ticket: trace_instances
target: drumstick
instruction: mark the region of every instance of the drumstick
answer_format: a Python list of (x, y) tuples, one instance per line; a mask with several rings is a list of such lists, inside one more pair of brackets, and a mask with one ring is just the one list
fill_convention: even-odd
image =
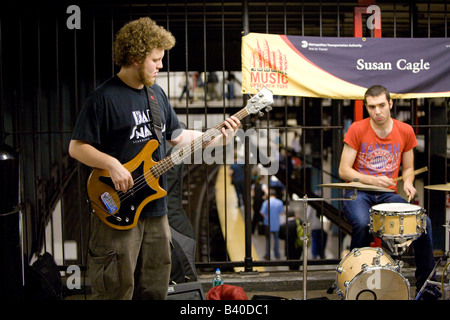
[[(428, 167), (426, 165), (425, 167), (418, 169), (413, 172), (415, 176), (416, 175), (417, 175), (424, 172), (428, 171)], [(403, 176), (401, 176), (393, 180), (395, 183), (395, 181), (399, 181), (403, 179)]]

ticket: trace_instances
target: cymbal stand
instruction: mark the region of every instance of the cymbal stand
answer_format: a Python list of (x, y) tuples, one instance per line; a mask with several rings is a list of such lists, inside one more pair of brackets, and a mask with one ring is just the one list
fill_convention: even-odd
[[(435, 285), (441, 288), (442, 292), (442, 299), (447, 301), (449, 297), (446, 296), (446, 292), (450, 290), (450, 281), (449, 279), (449, 283), (444, 283), (444, 277), (450, 264), (450, 262), (448, 262), (448, 258), (450, 257), (450, 251), (446, 250), (445, 252), (439, 259), (436, 263), (435, 266), (425, 282), (422, 286), (420, 290), (417, 294), (414, 300), (418, 300), (422, 294), (428, 284)], [(433, 281), (431, 279), (435, 273), (436, 270), (442, 261), (447, 261), (447, 263), (445, 267), (444, 268), (442, 276), (442, 280), (441, 282)], [(450, 221), (447, 221), (445, 225), (442, 225), (446, 228), (450, 236)]]
[(307, 211), (308, 201), (339, 200), (347, 201), (350, 200), (355, 200), (357, 195), (357, 189), (354, 189), (354, 193), (348, 198), (308, 198), (306, 193), (303, 198), (296, 197), (292, 199), (295, 201), (300, 201), (304, 203), (304, 217), (302, 227), (303, 225), (303, 237), (299, 238), (303, 241), (303, 299), (307, 301), (307, 271), (308, 249), (308, 243), (309, 239), (308, 234), (309, 224), (307, 216)]

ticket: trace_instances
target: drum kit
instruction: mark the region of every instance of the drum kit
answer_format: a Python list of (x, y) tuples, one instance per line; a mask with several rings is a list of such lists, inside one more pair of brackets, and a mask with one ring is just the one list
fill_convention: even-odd
[[(355, 248), (342, 259), (336, 268), (336, 293), (346, 300), (410, 300), (410, 283), (402, 274), (403, 261), (395, 260), (384, 250), (380, 247), (365, 247), (363, 248)], [(409, 203), (387, 203), (375, 205), (369, 210), (370, 218), (369, 230), (372, 234), (387, 244), (393, 256), (400, 257), (408, 249), (409, 245), (426, 231), (426, 216), (425, 211), (422, 207)], [(442, 261), (450, 256), (448, 250), (438, 261), (429, 277), (414, 299), (418, 299), (428, 284), (436, 285), (441, 290), (443, 299), (450, 299), (450, 295), (445, 293), (450, 290), (450, 281), (444, 278), (449, 263), (445, 266), (441, 282), (432, 281), (431, 278)], [(355, 182), (337, 183), (323, 184), (318, 186), (341, 189), (354, 189), (354, 195), (349, 199), (343, 200), (352, 200), (356, 198), (357, 190), (384, 192), (394, 192), (390, 189), (380, 188)], [(450, 184), (424, 186), (428, 190), (450, 191)], [(449, 231), (449, 223), (443, 226)]]

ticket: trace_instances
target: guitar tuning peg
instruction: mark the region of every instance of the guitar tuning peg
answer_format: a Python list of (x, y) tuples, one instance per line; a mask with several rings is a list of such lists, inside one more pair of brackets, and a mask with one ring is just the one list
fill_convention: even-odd
[(259, 110), (259, 115), (260, 117), (264, 115), (264, 113), (260, 111)]
[(265, 111), (268, 112), (272, 110), (272, 108), (273, 107), (269, 106), (265, 108)]

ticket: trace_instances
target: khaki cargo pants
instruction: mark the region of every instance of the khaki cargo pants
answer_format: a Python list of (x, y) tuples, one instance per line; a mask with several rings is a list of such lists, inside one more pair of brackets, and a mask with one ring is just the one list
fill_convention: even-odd
[(167, 298), (167, 294), (170, 276), (171, 264), (171, 235), (167, 215), (159, 217), (140, 218), (136, 227), (128, 230), (115, 230), (104, 223), (93, 213), (91, 219), (91, 233), (89, 242), (88, 261), (88, 273), (90, 277), (92, 292), (92, 299), (146, 299), (163, 300)]

